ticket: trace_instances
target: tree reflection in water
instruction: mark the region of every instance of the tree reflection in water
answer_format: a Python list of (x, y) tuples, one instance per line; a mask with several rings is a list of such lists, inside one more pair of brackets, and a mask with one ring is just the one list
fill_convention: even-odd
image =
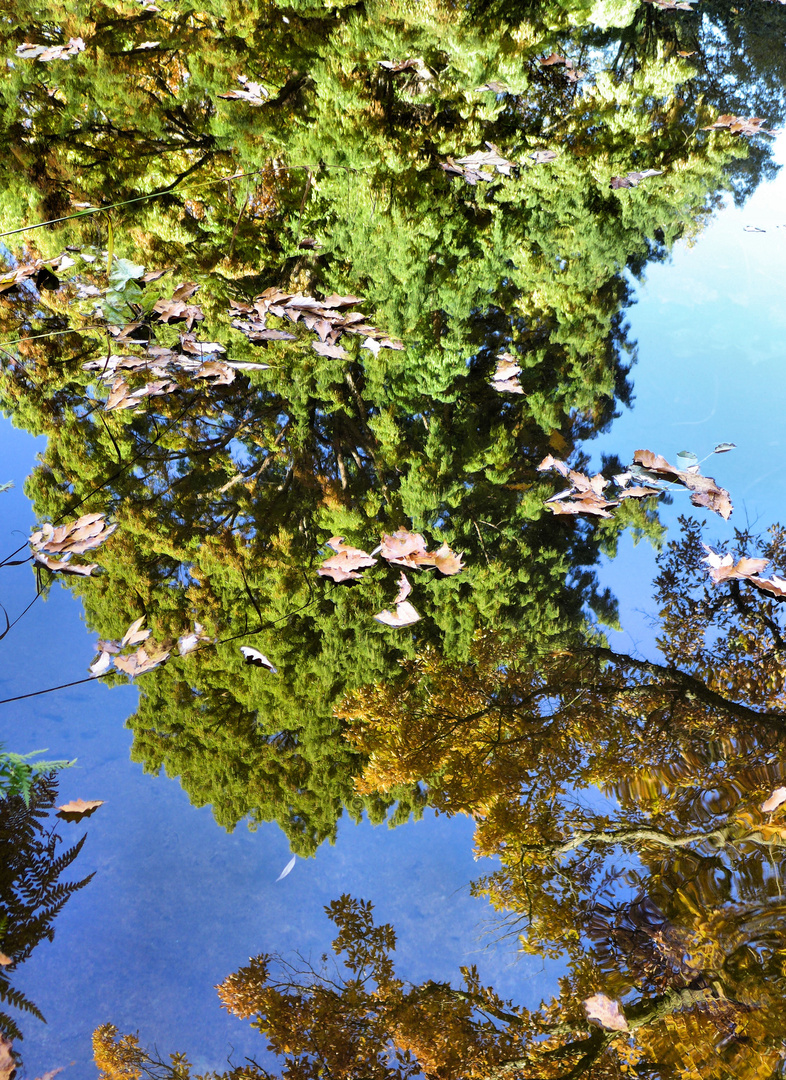
[[(41, 522), (101, 512), (119, 526), (95, 557), (103, 573), (68, 582), (103, 641), (116, 641), (139, 619), (170, 657), (143, 677), (131, 757), (151, 772), (166, 771), (225, 828), (276, 820), (300, 856), (334, 839), (341, 814), (400, 824), (429, 807), (474, 818), (477, 853), (500, 858), (500, 870), (473, 886), (506, 914), (526, 950), (570, 959), (560, 994), (534, 1013), (500, 999), (468, 970), (462, 987), (405, 984), (393, 971), (394, 930), (373, 925), (369, 906), (345, 897), (330, 906), (343, 967), (313, 970), (264, 957), (221, 984), (224, 1005), (260, 1026), (291, 1076), (575, 1077), (770, 1076), (781, 1067), (780, 825), (759, 807), (781, 780), (783, 626), (778, 605), (739, 581), (707, 588), (696, 522), (665, 553), (656, 587), (663, 618), (660, 662), (613, 654), (602, 636), (617, 612), (596, 571), (627, 529), (658, 544), (664, 532), (653, 500), (626, 503), (605, 520), (556, 519), (544, 503), (554, 491), (537, 466), (549, 452), (583, 468), (589, 443), (631, 399), (634, 349), (625, 320), (636, 278), (700, 230), (726, 190), (742, 201), (773, 169), (767, 138), (708, 129), (720, 114), (759, 114), (773, 128), (784, 119), (786, 13), (779, 5), (703, 3), (700, 13), (623, 2), (471, 5), (396, 0), (383, 6), (169, 5), (129, 11), (94, 2), (82, 25), (70, 5), (21, 5), (0, 27), (8, 63), (1, 141), (3, 231), (64, 217), (58, 228), (26, 233), (26, 280), (0, 282), (3, 405), (15, 422), (49, 439), (27, 486)], [(405, 631), (382, 629), (372, 616), (391, 602), (391, 575), (378, 563), (357, 582), (337, 584), (316, 577), (329, 540), (341, 535), (368, 552), (398, 528), (463, 552), (466, 569), (453, 577), (412, 570), (421, 620)], [(160, 1062), (109, 1025), (95, 1036), (96, 1059), (107, 1077), (189, 1074), (182, 1059)], [(590, 1023), (583, 1003), (598, 994), (621, 1003), (627, 1031)], [(63, 44), (79, 34), (86, 46), (66, 60), (35, 60), (22, 44)], [(340, 307), (374, 329), (327, 342)], [(323, 319), (261, 300), (267, 291), (331, 313)], [(521, 371), (502, 393), (493, 377), (501, 352)], [(270, 656), (276, 675), (243, 663), (240, 642)], [(173, 646), (202, 625), (199, 647), (181, 656)], [(775, 531), (765, 553), (783, 568), (782, 534)], [(38, 266), (67, 246), (74, 265)], [(230, 1075), (263, 1075), (253, 1064)]]

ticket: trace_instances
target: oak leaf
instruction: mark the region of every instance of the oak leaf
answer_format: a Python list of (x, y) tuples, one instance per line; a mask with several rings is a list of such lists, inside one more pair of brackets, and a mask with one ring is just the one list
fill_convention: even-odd
[(326, 544), (337, 553), (324, 561), (317, 571), (318, 576), (328, 577), (337, 582), (352, 580), (359, 580), (361, 576), (357, 571), (363, 568), (374, 565), (376, 561), (373, 556), (361, 550), (345, 544), (343, 537), (332, 537)]
[(97, 808), (104, 804), (104, 800), (84, 800), (80, 798), (57, 807), (58, 811), (57, 817), (70, 821), (78, 821), (85, 817), (91, 816)]

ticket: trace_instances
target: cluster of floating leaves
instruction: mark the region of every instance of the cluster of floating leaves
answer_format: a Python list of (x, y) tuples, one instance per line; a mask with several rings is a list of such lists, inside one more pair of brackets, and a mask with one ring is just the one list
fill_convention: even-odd
[(737, 135), (752, 136), (760, 134), (777, 135), (778, 131), (774, 129), (766, 129), (762, 118), (756, 117), (746, 118), (730, 114), (725, 114), (718, 117), (712, 124), (706, 126), (701, 130), (727, 130), (730, 134)]
[(760, 591), (778, 598), (786, 598), (786, 579), (774, 574), (768, 578), (760, 577), (761, 572), (768, 565), (769, 559), (742, 557), (735, 563), (733, 556), (729, 554), (722, 556), (706, 544), (701, 544), (708, 554), (702, 561), (708, 563), (710, 579), (716, 584), (731, 580), (744, 580)]
[[(146, 617), (142, 616), (130, 624), (121, 641), (98, 641), (99, 656), (89, 668), (91, 675), (97, 677), (108, 672), (112, 665), (124, 674), (131, 678), (153, 669), (163, 663), (171, 655), (171, 650), (160, 645), (153, 643), (142, 646), (140, 642), (147, 642), (152, 632), (150, 629), (141, 629)], [(140, 646), (132, 652), (122, 653), (122, 650), (135, 645)]]
[(491, 381), (492, 387), (499, 392), (505, 392), (519, 394), (523, 394), (524, 390), (518, 378), (522, 370), (515, 356), (509, 352), (505, 351), (498, 355), (496, 368)]
[(342, 359), (348, 358), (349, 354), (338, 342), (343, 335), (363, 335), (361, 346), (377, 355), (382, 348), (401, 350), (404, 346), (367, 322), (362, 312), (347, 310), (365, 302), (362, 298), (333, 294), (322, 300), (300, 294), (286, 293), (272, 286), (256, 297), (252, 305), (231, 301), (232, 312), (241, 317), (232, 321), (232, 326), (239, 330), (255, 345), (278, 340), (296, 340), (296, 336), (289, 331), (268, 327), (267, 320), (269, 315), (288, 320), (294, 324), (300, 322), (319, 339), (311, 341), (311, 347), (321, 356)]
[(117, 528), (116, 524), (108, 525), (103, 512), (84, 515), (75, 521), (55, 527), (51, 523), (46, 523), (30, 536), (29, 542), (33, 552), (33, 560), (35, 564), (45, 567), (54, 573), (63, 573), (88, 576), (97, 568), (97, 564), (76, 563), (71, 561), (73, 555), (77, 555), (97, 549)]
[[(335, 553), (324, 561), (317, 571), (319, 576), (328, 577), (337, 582), (355, 581), (360, 580), (362, 570), (376, 564), (376, 553), (391, 566), (399, 566), (414, 570), (433, 567), (443, 576), (452, 576), (462, 571), (464, 567), (461, 554), (455, 552), (444, 542), (435, 552), (428, 552), (425, 539), (421, 534), (399, 530), (392, 534), (384, 534), (380, 545), (371, 554), (344, 543), (344, 537), (336, 536), (327, 541), (327, 545)], [(386, 625), (397, 627), (410, 625), (419, 620), (420, 616), (408, 599), (412, 587), (405, 574), (401, 571), (398, 581), (398, 590), (393, 603), (394, 610), (385, 609), (374, 616), (376, 620)]]
[[(101, 380), (111, 386), (104, 408), (109, 411), (137, 408), (146, 397), (166, 396), (183, 388), (177, 378), (191, 380), (209, 380), (211, 385), (228, 385), (234, 380), (236, 371), (265, 370), (269, 365), (225, 360), (219, 357), (227, 350), (222, 343), (199, 340), (191, 330), (194, 323), (205, 318), (200, 307), (186, 302), (198, 288), (195, 283), (185, 282), (177, 286), (171, 298), (162, 298), (153, 305), (151, 318), (162, 323), (185, 322), (189, 331), (179, 335), (179, 349), (160, 346), (149, 336), (149, 328), (137, 319), (115, 334), (115, 344), (122, 346), (145, 346), (143, 355), (118, 354), (86, 362), (82, 368), (87, 371), (97, 371)], [(140, 375), (154, 378), (133, 391), (127, 380), (127, 375)]]
[(0, 274), (0, 294), (11, 290), (30, 280), (39, 288), (58, 288), (60, 284), (55, 272), (64, 270), (75, 265), (75, 261), (65, 252), (51, 259), (36, 259), (28, 263), (21, 264), (12, 269)]
[(42, 45), (25, 42), (17, 47), (15, 55), (21, 59), (32, 59), (43, 62), (61, 59), (69, 59), (85, 50), (85, 43), (81, 37), (72, 38), (64, 45)]
[[(546, 505), (554, 514), (565, 515), (585, 514), (607, 518), (613, 515), (609, 512), (625, 499), (658, 496), (678, 485), (690, 491), (692, 504), (714, 511), (727, 520), (733, 512), (729, 492), (718, 486), (713, 478), (700, 475), (698, 457), (687, 450), (676, 456), (682, 467), (671, 465), (665, 458), (648, 450), (636, 450), (633, 456), (634, 463), (628, 471), (614, 477), (615, 489), (610, 499), (603, 495), (611, 482), (599, 473), (591, 477), (572, 469), (565, 463), (549, 455), (537, 466), (538, 471), (554, 469), (570, 481), (571, 486), (546, 500)], [(733, 443), (720, 443), (712, 453), (722, 453), (733, 449)]]

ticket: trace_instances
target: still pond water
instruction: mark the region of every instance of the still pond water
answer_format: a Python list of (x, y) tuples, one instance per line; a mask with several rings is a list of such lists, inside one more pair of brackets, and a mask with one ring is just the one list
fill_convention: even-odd
[[(9, 757), (0, 780), (0, 1076), (116, 1078), (199, 1075), (375, 1078), (772, 1077), (785, 1073), (786, 946), (780, 864), (786, 842), (783, 727), (786, 708), (784, 389), (786, 158), (786, 9), (771, 3), (454, 4), (441, 0), (360, 5), (31, 4), (4, 6), (0, 310), (2, 512), (2, 751), (75, 764), (35, 773)], [(57, 811), (80, 798), (100, 806)]]

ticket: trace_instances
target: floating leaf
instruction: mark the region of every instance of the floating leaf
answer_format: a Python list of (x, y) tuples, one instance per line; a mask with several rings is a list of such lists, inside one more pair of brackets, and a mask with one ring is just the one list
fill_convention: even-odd
[(779, 787), (773, 791), (769, 797), (761, 806), (761, 810), (766, 813), (772, 813), (786, 801), (786, 787)]
[(150, 629), (144, 630), (140, 630), (145, 620), (145, 616), (141, 616), (130, 625), (124, 635), (120, 643), (121, 647), (137, 644), (146, 640), (152, 632)]
[(97, 660), (89, 666), (89, 670), (92, 677), (98, 677), (106, 672), (112, 666), (112, 654), (106, 650), (102, 650)]
[(355, 571), (374, 565), (376, 561), (373, 556), (360, 549), (344, 544), (344, 538), (336, 536), (327, 541), (327, 546), (333, 549), (336, 554), (326, 559), (317, 571), (319, 576), (329, 577), (338, 582), (349, 580), (357, 580), (362, 576)]
[(583, 1004), (588, 1020), (597, 1023), (606, 1030), (617, 1031), (629, 1031), (627, 1022), (618, 1002), (609, 998), (603, 994), (597, 994), (584, 1000)]
[(637, 187), (642, 180), (654, 176), (662, 175), (663, 170), (650, 169), (642, 171), (633, 171), (628, 173), (624, 176), (612, 176), (610, 183), (610, 188), (615, 189)]
[(439, 549), (431, 556), (433, 564), (440, 573), (446, 576), (451, 576), (460, 572), (465, 568), (462, 562), (462, 556), (454, 551), (444, 542)]
[(294, 867), (296, 863), (296, 855), (293, 855), (285, 867), (279, 875), (275, 882), (277, 882), (288, 876)]
[(695, 467), (699, 464), (699, 458), (695, 453), (688, 451), (682, 451), (677, 454), (675, 459), (680, 469), (687, 469)]
[(78, 821), (85, 817), (91, 816), (97, 808), (104, 804), (104, 800), (84, 800), (80, 798), (57, 807), (58, 811), (57, 817), (70, 821)]
[(8, 966), (14, 962), (12, 958), (1, 952), (0, 953), (0, 966)]
[(717, 445), (712, 453), (723, 453), (728, 452), (735, 448), (736, 448), (736, 444), (729, 442), (722, 442)]
[(181, 657), (188, 655), (197, 648), (198, 644), (202, 641), (208, 642), (211, 640), (204, 632), (203, 626), (199, 623), (195, 621), (193, 633), (182, 635), (178, 640), (178, 650)]
[(115, 666), (125, 674), (132, 678), (152, 670), (166, 660), (170, 654), (168, 650), (158, 647), (145, 649), (140, 647), (136, 652), (127, 656), (115, 656)]
[(69, 59), (85, 49), (85, 43), (81, 37), (70, 38), (66, 45), (54, 46), (37, 45), (25, 42), (16, 48), (16, 57), (23, 59), (34, 59), (43, 62), (59, 59)]
[(691, 501), (694, 505), (703, 506), (717, 513), (725, 519), (729, 518), (732, 512), (732, 505), (728, 491), (719, 487), (713, 478), (702, 476), (695, 472), (678, 469), (668, 463), (665, 458), (648, 450), (637, 450), (634, 454), (634, 462), (642, 466), (650, 472), (674, 482), (680, 483), (691, 491)]
[(394, 601), (396, 605), (404, 601), (410, 594), (413, 588), (403, 572), (400, 573), (399, 580), (399, 589)]
[(244, 657), (246, 664), (248, 664), (260, 667), (264, 667), (273, 673), (278, 673), (277, 669), (267, 657), (255, 648), (247, 646), (241, 646), (240, 650)]
[(711, 124), (701, 130), (714, 130), (723, 129), (734, 135), (754, 136), (760, 133), (771, 135), (778, 134), (773, 130), (769, 130), (763, 127), (764, 119), (757, 117), (746, 118), (729, 114), (725, 114), (720, 116)]
[(375, 620), (385, 625), (393, 627), (404, 627), (419, 621), (420, 616), (409, 601), (405, 600), (396, 604), (394, 613), (386, 609), (382, 611), (374, 616)]

